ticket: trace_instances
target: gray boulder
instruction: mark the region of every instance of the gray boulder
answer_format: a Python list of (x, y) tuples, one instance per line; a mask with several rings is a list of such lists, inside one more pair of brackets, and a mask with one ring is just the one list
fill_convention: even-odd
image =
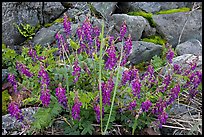
[(117, 11), (121, 13), (124, 12), (122, 13), (127, 13), (133, 11), (137, 11), (142, 10), (142, 11), (154, 13), (159, 11), (162, 10), (175, 9), (183, 7), (189, 7), (191, 8), (193, 4), (191, 3), (193, 2), (120, 2), (118, 3), (118, 7)]
[(112, 15), (112, 22), (109, 24), (113, 24), (115, 29), (111, 32), (111, 35), (115, 36), (116, 37), (117, 37), (120, 31), (120, 29), (124, 21), (126, 21), (127, 27), (127, 32), (125, 36), (126, 37), (130, 34), (133, 41), (136, 41), (140, 39), (141, 38), (144, 31), (144, 30), (146, 31), (150, 31), (146, 28), (152, 29), (149, 25), (148, 21), (144, 18), (141, 16), (130, 16), (126, 14), (116, 14)]
[(14, 24), (15, 22), (18, 26), (21, 23), (26, 24), (30, 24), (31, 26), (35, 26), (39, 23), (41, 23), (42, 19), (40, 16), (42, 17), (43, 16), (38, 13), (40, 12), (42, 13), (42, 4), (41, 2), (3, 2), (2, 5), (2, 42), (11, 47), (12, 49), (13, 45), (17, 45), (21, 43), (26, 40), (18, 31)]
[(115, 10), (116, 8), (117, 2), (92, 2), (93, 7), (97, 10), (95, 11), (97, 11), (106, 19), (108, 19)]
[(60, 17), (60, 15), (64, 13), (66, 9), (61, 3), (62, 2), (44, 2), (43, 9), (44, 23), (52, 22), (53, 21), (59, 17)]
[(159, 34), (164, 36), (170, 44), (174, 47), (178, 44), (179, 37), (186, 21), (188, 19), (188, 20), (184, 29), (183, 33), (181, 37), (180, 43), (182, 43), (190, 39), (196, 39), (202, 42), (202, 11), (200, 10), (195, 10), (189, 15), (189, 12), (182, 12), (170, 14), (154, 15), (153, 14), (153, 19), (156, 24), (156, 29)]
[(196, 56), (192, 54), (183, 54), (185, 55), (178, 56), (174, 58), (173, 59), (173, 64), (177, 64), (179, 65), (184, 69), (189, 68), (189, 63), (194, 61), (195, 60), (197, 64), (196, 69), (197, 70), (202, 70), (202, 56)]
[(8, 77), (8, 70), (6, 69), (2, 69), (2, 82), (6, 81)]
[(175, 52), (176, 50), (177, 55), (190, 54), (192, 54), (200, 56), (202, 55), (202, 44), (200, 43), (201, 42), (195, 39), (190, 39), (192, 40), (189, 40), (176, 46)]
[[(161, 55), (162, 51), (162, 47), (161, 45), (157, 45), (153, 43), (146, 42), (140, 41), (132, 41), (132, 51), (128, 59), (132, 65), (136, 65), (144, 61), (150, 61), (153, 56), (158, 55), (158, 56)], [(122, 43), (120, 42), (116, 44), (116, 46), (120, 51), (120, 47), (122, 46)]]

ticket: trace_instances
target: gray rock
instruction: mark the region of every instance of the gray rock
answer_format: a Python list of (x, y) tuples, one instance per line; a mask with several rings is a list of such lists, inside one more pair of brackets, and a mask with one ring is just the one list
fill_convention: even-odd
[(106, 19), (108, 19), (115, 10), (116, 8), (117, 2), (92, 2), (94, 8), (100, 13), (101, 13), (102, 16)]
[(159, 11), (162, 10), (175, 9), (183, 7), (187, 7), (191, 8), (193, 4), (191, 3), (193, 2), (120, 2), (122, 3), (118, 3), (118, 8), (119, 12), (127, 13), (133, 11), (137, 11), (142, 10), (142, 11), (154, 13)]
[[(12, 117), (10, 114), (6, 114), (8, 115), (3, 115), (2, 118), (2, 129), (10, 130), (14, 130), (18, 129), (18, 130), (22, 128), (25, 123), (26, 125), (26, 123), (21, 122)], [(35, 119), (34, 120), (33, 114), (35, 114), (37, 112), (38, 108), (39, 107), (28, 107), (30, 108), (25, 108), (21, 109), (22, 111), (22, 113), (24, 117), (24, 119), (26, 119), (28, 123), (27, 124), (31, 124)]]
[(111, 35), (115, 36), (116, 37), (117, 37), (120, 31), (120, 29), (124, 21), (126, 21), (127, 27), (127, 32), (125, 36), (126, 37), (130, 34), (133, 41), (136, 41), (140, 39), (145, 28), (149, 26), (149, 24), (147, 20), (141, 16), (130, 16), (126, 14), (113, 14), (112, 17), (112, 22), (109, 24), (113, 24), (115, 28), (111, 33)]
[[(159, 56), (162, 52), (162, 47), (161, 45), (157, 45), (153, 43), (146, 42), (140, 41), (132, 41), (132, 51), (128, 59), (132, 65), (136, 65), (144, 61), (150, 61), (153, 56), (157, 55)], [(121, 47), (122, 42), (120, 42), (116, 44), (116, 46), (120, 51), (119, 47)]]
[(192, 54), (200, 56), (202, 55), (202, 44), (200, 43), (201, 42), (195, 39), (190, 39), (192, 40), (189, 40), (176, 46), (175, 52), (176, 50), (177, 54), (177, 55), (190, 54)]
[(8, 70), (6, 69), (2, 69), (2, 82), (6, 81), (8, 76)]
[(52, 22), (53, 21), (59, 17), (60, 17), (61, 14), (65, 12), (66, 8), (60, 3), (62, 2), (44, 2), (43, 13), (44, 19), (44, 23)]
[(197, 70), (202, 70), (202, 56), (196, 56), (192, 54), (183, 54), (185, 55), (178, 56), (174, 58), (173, 59), (173, 64), (177, 64), (179, 65), (184, 69), (189, 68), (189, 63), (195, 60), (197, 64), (196, 69)]
[(157, 31), (159, 34), (164, 36), (170, 44), (174, 47), (178, 44), (179, 37), (186, 21), (188, 19), (188, 20), (184, 29), (183, 33), (181, 37), (180, 43), (182, 43), (190, 39), (196, 39), (200, 41), (202, 44), (202, 11), (200, 10), (196, 10), (192, 12), (190, 16), (189, 15), (189, 12), (182, 12), (170, 14), (154, 15), (153, 14), (153, 19), (156, 24), (156, 27)]
[(20, 23), (26, 24), (30, 24), (31, 26), (35, 26), (42, 21), (42, 18), (40, 18), (42, 11), (42, 3), (40, 2), (3, 2), (2, 5), (2, 42), (11, 47), (12, 49), (13, 45), (17, 45), (21, 43), (26, 40), (18, 31), (16, 27), (12, 24), (15, 23), (18, 25), (20, 25)]

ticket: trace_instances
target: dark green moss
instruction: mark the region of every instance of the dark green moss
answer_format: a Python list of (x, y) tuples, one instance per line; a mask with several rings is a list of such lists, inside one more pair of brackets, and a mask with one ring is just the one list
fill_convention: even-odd
[(170, 14), (180, 12), (186, 12), (190, 11), (190, 8), (184, 7), (183, 8), (175, 9), (163, 10), (156, 13), (157, 14)]
[(152, 13), (148, 13), (143, 11), (136, 11), (127, 13), (128, 15), (137, 16), (141, 16), (147, 19), (151, 27), (156, 27), (156, 24), (153, 20), (152, 16), (153, 14)]
[(2, 93), (2, 115), (8, 114), (7, 113), (8, 105), (10, 101), (9, 98), (10, 95), (8, 94), (8, 90), (4, 90)]
[(156, 35), (153, 35), (146, 38), (143, 38), (142, 41), (149, 42), (156, 44), (163, 45), (166, 43), (166, 40), (162, 38), (161, 37)]

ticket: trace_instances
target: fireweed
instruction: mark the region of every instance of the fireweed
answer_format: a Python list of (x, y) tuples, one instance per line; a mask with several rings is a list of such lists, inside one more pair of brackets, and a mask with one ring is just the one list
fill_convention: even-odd
[[(16, 66), (20, 74), (26, 75), (21, 79), (29, 83), (23, 85), (33, 85), (27, 88), (34, 92), (44, 108), (49, 109), (50, 104), (53, 102), (52, 97), (56, 98), (65, 111), (65, 115), (69, 115), (68, 120), (73, 120), (72, 125), (82, 125), (85, 120), (94, 123), (100, 123), (101, 134), (107, 134), (110, 125), (119, 120), (127, 128), (133, 128), (132, 135), (136, 129), (138, 130), (147, 126), (153, 122), (157, 123), (159, 127), (166, 123), (169, 110), (174, 102), (179, 97), (180, 93), (184, 91), (188, 93), (190, 99), (196, 96), (198, 92), (202, 91), (202, 72), (197, 70), (195, 62), (189, 63), (189, 67), (185, 69), (178, 65), (173, 63), (174, 51), (169, 46), (166, 55), (168, 70), (163, 74), (157, 70), (156, 72), (151, 62), (143, 74), (134, 66), (122, 70), (128, 63), (128, 58), (132, 51), (132, 46), (131, 36), (127, 34), (127, 25), (124, 21), (121, 27), (118, 37), (108, 36), (104, 35), (104, 23), (101, 31), (97, 26), (92, 26), (88, 16), (83, 23), (79, 25), (76, 31), (76, 41), (71, 34), (72, 24), (66, 15), (64, 17), (63, 26), (66, 37), (58, 31), (55, 36), (56, 40), (57, 50), (52, 47), (43, 49), (41, 53), (38, 48), (33, 49), (29, 48), (23, 51), (23, 57), (26, 57), (32, 65), (25, 64), (25, 62), (21, 63), (17, 59)], [(13, 101), (9, 106), (9, 113), (18, 119), (22, 119), (21, 113), (18, 106)], [(18, 83), (13, 74), (9, 74), (8, 80), (17, 92)], [(119, 49), (114, 45), (117, 40), (122, 41), (122, 45)], [(59, 53), (62, 58), (53, 57), (55, 51)], [(88, 110), (90, 115), (84, 113)], [(29, 82), (28, 78), (34, 80)], [(18, 91), (21, 92), (20, 86)]]

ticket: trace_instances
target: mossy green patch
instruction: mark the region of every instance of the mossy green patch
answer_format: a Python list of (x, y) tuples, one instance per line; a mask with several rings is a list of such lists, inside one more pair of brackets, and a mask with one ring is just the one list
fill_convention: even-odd
[(180, 12), (186, 12), (190, 11), (190, 8), (184, 7), (183, 8), (175, 9), (163, 10), (156, 13), (157, 15), (160, 14), (170, 14)]
[(62, 23), (63, 22), (63, 18), (59, 18), (57, 19), (51, 23), (48, 23), (44, 24), (45, 29), (46, 28), (51, 26), (55, 23)]
[(156, 44), (163, 45), (166, 43), (166, 40), (162, 38), (160, 37), (162, 36), (153, 35), (146, 38), (143, 38), (142, 41), (149, 42)]
[(2, 93), (2, 115), (8, 114), (7, 113), (8, 105), (10, 101), (9, 96), (11, 95), (8, 94), (8, 90), (4, 90)]
[(141, 16), (147, 19), (151, 27), (156, 27), (156, 24), (153, 20), (152, 16), (153, 14), (152, 13), (148, 13), (143, 11), (136, 11), (127, 13), (128, 15), (137, 16)]

